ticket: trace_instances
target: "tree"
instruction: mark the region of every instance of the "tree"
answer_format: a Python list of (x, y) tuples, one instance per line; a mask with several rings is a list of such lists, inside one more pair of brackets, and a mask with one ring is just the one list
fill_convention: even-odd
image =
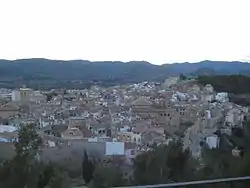
[(38, 164), (37, 157), (39, 150), (40, 149), (42, 145), (42, 141), (36, 131), (36, 125), (34, 124), (26, 124), (21, 127), (18, 134), (18, 138), (16, 142), (15, 141), (15, 146), (16, 156), (11, 160), (12, 164), (13, 172), (12, 176), (15, 176), (15, 181), (20, 188), (23, 187), (28, 186), (32, 181), (33, 183), (30, 187), (34, 186), (35, 174), (35, 170)]
[(179, 141), (175, 142), (173, 142), (168, 145), (170, 146), (167, 146), (167, 151), (166, 155), (167, 159), (166, 164), (170, 170), (169, 171), (169, 179), (172, 181), (185, 181), (194, 179), (194, 176), (196, 171), (195, 170), (197, 166), (197, 161), (194, 159), (189, 151), (190, 150), (183, 150), (183, 146), (181, 142)]
[(245, 87), (250, 84), (250, 77), (241, 75), (215, 75), (213, 76), (199, 76), (197, 80), (201, 85), (211, 84), (217, 92), (226, 92), (236, 94), (246, 94), (250, 92), (250, 91), (249, 87)]
[[(15, 146), (16, 154), (12, 160), (6, 161), (1, 164), (0, 169), (0, 188), (16, 188), (14, 187), (23, 188), (44, 188), (48, 185), (50, 188), (59, 187), (63, 187), (67, 185), (67, 174), (55, 165), (51, 164), (46, 165), (40, 162), (37, 158), (40, 149), (42, 145), (42, 140), (36, 132), (36, 126), (33, 124), (27, 124), (29, 125), (24, 125), (20, 128), (17, 141), (15, 142)], [(57, 183), (61, 182), (62, 184)]]
[(68, 188), (70, 187), (69, 182), (68, 176), (66, 172), (61, 169), (57, 167), (58, 168), (53, 168), (53, 173), (50, 177), (50, 179), (48, 185), (49, 188)]
[(93, 179), (93, 175), (95, 170), (95, 167), (92, 161), (88, 158), (88, 155), (85, 149), (84, 154), (84, 158), (82, 164), (82, 177), (86, 184), (87, 184)]
[(135, 183), (140, 185), (143, 184), (149, 184), (164, 183), (168, 182), (167, 178), (169, 175), (169, 169), (166, 165), (166, 157), (163, 153), (166, 148), (161, 148), (159, 147), (151, 151), (137, 156), (134, 163), (134, 179)]
[(40, 166), (41, 165), (39, 176), (37, 182), (37, 188), (48, 188), (46, 187), (53, 188), (58, 188), (56, 187), (64, 188), (69, 187), (69, 178), (67, 173), (60, 167), (59, 166), (52, 163), (46, 164), (42, 164), (41, 162)]
[(1, 176), (0, 178), (2, 183), (6, 185), (5, 187), (16, 187), (20, 188), (27, 187), (35, 187), (36, 182), (39, 172), (39, 164), (36, 157), (38, 153), (40, 146), (41, 148), (42, 143), (41, 139), (36, 132), (36, 126), (33, 124), (28, 124), (22, 126), (19, 131), (17, 141), (14, 143), (15, 147), (16, 154), (13, 159), (4, 163), (1, 169)]
[(196, 161), (192, 158), (190, 153), (182, 148), (182, 144), (179, 142), (172, 142), (167, 146), (165, 145), (157, 147), (151, 151), (145, 153), (137, 156), (135, 160), (134, 167), (134, 179), (136, 184), (155, 184), (166, 183), (174, 181), (181, 181), (193, 179), (195, 173), (196, 165)]
[(99, 166), (96, 170), (94, 174), (94, 176), (92, 186), (94, 188), (104, 188), (113, 187), (117, 187), (125, 185), (126, 181), (124, 180), (122, 170), (118, 167), (111, 165), (109, 166)]
[(233, 172), (234, 165), (238, 164), (237, 163), (237, 160), (234, 159), (229, 150), (222, 150), (218, 148), (216, 149), (204, 149), (204, 152), (203, 150), (202, 155), (203, 165), (199, 172), (199, 179), (210, 179), (219, 178), (228, 177), (232, 176)]
[(50, 180), (54, 173), (54, 167), (51, 163), (48, 165), (43, 165), (43, 168), (39, 176), (38, 183), (37, 182), (38, 188), (43, 188), (47, 186), (49, 184)]
[(7, 188), (11, 187), (12, 182), (10, 178), (10, 175), (12, 171), (11, 168), (11, 162), (9, 161), (6, 161), (2, 162), (2, 163), (0, 167), (0, 188)]
[[(249, 122), (243, 122), (243, 130), (234, 129), (231, 135), (226, 135), (220, 132), (220, 144), (219, 148), (214, 149), (204, 148), (202, 154), (202, 169), (201, 167), (198, 174), (198, 178), (203, 180), (206, 179), (224, 178), (231, 177), (250, 176), (250, 154), (249, 141), (250, 137), (249, 130)], [(248, 188), (250, 185), (249, 181), (237, 182), (233, 184), (236, 187)], [(235, 156), (232, 155), (232, 150), (237, 147), (243, 150), (243, 155)], [(223, 188), (228, 188), (229, 185), (218, 184), (218, 187)], [(212, 185), (209, 187), (213, 187)]]
[(36, 129), (36, 125), (34, 124), (26, 124), (28, 125), (23, 125), (19, 131), (18, 136), (18, 138), (15, 144), (16, 155), (20, 157), (28, 157), (34, 159), (39, 153), (39, 149), (40, 149), (42, 145), (42, 141), (41, 137), (37, 134)]
[(180, 80), (186, 80), (188, 78), (182, 74), (180, 74)]

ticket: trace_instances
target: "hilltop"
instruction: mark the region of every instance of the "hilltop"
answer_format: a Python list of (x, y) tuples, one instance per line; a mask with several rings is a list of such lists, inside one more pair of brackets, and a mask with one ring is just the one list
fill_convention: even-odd
[(12, 61), (8, 60), (0, 60), (0, 81), (3, 86), (8, 87), (17, 87), (23, 84), (27, 84), (31, 87), (39, 88), (48, 87), (48, 88), (57, 86), (64, 87), (85, 87), (91, 83), (95, 83), (108, 85), (129, 83), (134, 82), (138, 82), (146, 80), (155, 81), (162, 81), (169, 76), (178, 76), (181, 74), (197, 76), (197, 75), (232, 74), (239, 74), (250, 75), (250, 63), (240, 62), (209, 61), (204, 61), (196, 63), (177, 63), (171, 64), (155, 65), (145, 61), (133, 61), (129, 62), (111, 61), (99, 61), (93, 62), (85, 60), (72, 60), (68, 61), (58, 60), (41, 59), (35, 58), (37, 59), (21, 59)]

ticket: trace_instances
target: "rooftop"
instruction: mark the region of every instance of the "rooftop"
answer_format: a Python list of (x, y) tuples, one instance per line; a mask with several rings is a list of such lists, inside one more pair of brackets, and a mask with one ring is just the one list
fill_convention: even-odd
[(138, 99), (132, 102), (132, 105), (139, 106), (151, 106), (152, 104), (153, 103), (148, 100), (141, 98), (139, 99)]

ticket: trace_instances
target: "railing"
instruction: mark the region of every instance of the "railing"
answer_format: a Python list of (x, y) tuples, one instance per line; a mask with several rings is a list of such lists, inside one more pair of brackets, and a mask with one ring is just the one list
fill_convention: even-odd
[(224, 178), (220, 179), (206, 180), (197, 181), (183, 182), (174, 183), (164, 184), (146, 185), (138, 186), (117, 187), (113, 187), (116, 188), (158, 188), (177, 187), (185, 187), (189, 188), (196, 187), (194, 188), (204, 187), (204, 186), (209, 184), (211, 185), (215, 184), (219, 186), (220, 187), (219, 185), (225, 183), (223, 184), (228, 184), (229, 187), (241, 188), (241, 186), (237, 185), (240, 182), (244, 182), (248, 181), (249, 183), (249, 188), (250, 188), (250, 176), (246, 176), (247, 177)]

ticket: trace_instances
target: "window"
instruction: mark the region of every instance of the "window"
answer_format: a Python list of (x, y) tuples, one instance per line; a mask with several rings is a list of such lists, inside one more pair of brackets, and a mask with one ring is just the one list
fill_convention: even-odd
[(170, 113), (168, 113), (168, 117), (170, 117)]

